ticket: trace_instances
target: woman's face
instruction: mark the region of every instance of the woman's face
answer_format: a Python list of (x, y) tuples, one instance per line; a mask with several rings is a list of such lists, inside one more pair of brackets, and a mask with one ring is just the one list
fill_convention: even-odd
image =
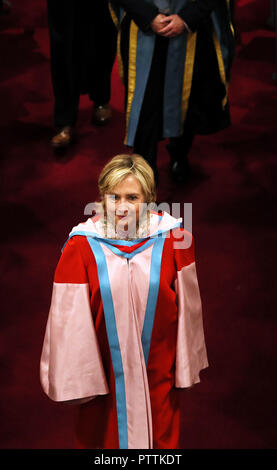
[(114, 187), (112, 191), (105, 195), (105, 204), (108, 218), (115, 221), (115, 225), (117, 228), (121, 228), (125, 230), (130, 230), (132, 223), (135, 228), (139, 220), (140, 208), (141, 208), (140, 204), (145, 203), (145, 197), (140, 183), (136, 177), (132, 175), (128, 175), (123, 181)]

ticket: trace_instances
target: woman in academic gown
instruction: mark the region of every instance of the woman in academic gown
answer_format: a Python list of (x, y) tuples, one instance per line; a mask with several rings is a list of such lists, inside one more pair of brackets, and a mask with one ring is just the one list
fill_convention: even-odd
[(158, 181), (157, 158), (157, 144), (160, 139), (169, 138), (168, 150), (171, 158), (171, 172), (175, 181), (185, 181), (189, 175), (188, 154), (196, 134), (210, 134), (230, 126), (230, 117), (227, 93), (235, 44), (228, 0), (110, 0), (113, 17), (119, 31), (119, 62), (126, 92), (126, 128), (125, 143), (146, 159), (152, 167)]
[(180, 389), (190, 387), (199, 381), (199, 372), (208, 365), (204, 338), (201, 305), (195, 265), (193, 240), (191, 234), (180, 227), (182, 221), (166, 213), (155, 212), (148, 206), (155, 201), (154, 172), (141, 156), (120, 155), (113, 158), (103, 169), (99, 179), (99, 190), (103, 203), (99, 214), (74, 227), (64, 248), (55, 273), (51, 306), (47, 324), (41, 359), (41, 381), (44, 392), (54, 401), (76, 403), (77, 411), (75, 444), (77, 448), (91, 448), (152, 449), (179, 448), (180, 430)]

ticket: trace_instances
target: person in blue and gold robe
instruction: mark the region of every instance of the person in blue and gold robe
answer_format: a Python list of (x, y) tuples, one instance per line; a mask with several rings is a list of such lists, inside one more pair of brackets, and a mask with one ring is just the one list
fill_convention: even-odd
[(134, 148), (134, 152), (141, 154), (151, 165), (158, 181), (157, 158), (157, 145), (160, 139), (169, 138), (168, 150), (171, 158), (171, 172), (175, 181), (182, 182), (186, 180), (189, 174), (188, 154), (196, 134), (207, 134), (219, 131), (230, 125), (230, 116), (227, 93), (234, 52), (234, 34), (231, 18), (229, 0), (112, 0), (110, 4), (112, 16), (119, 30), (119, 42), (118, 55), (120, 68), (126, 91), (126, 129), (125, 144)]

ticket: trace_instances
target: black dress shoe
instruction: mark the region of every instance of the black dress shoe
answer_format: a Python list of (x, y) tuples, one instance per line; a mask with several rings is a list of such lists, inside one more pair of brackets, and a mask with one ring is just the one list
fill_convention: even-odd
[(173, 161), (171, 165), (171, 175), (174, 182), (179, 183), (183, 183), (187, 182), (190, 176), (190, 168), (186, 160), (184, 161)]
[(181, 147), (181, 149), (176, 146), (168, 144), (166, 147), (170, 155), (171, 161), (171, 176), (173, 180), (177, 183), (182, 183), (186, 182), (189, 178), (190, 174), (190, 169), (187, 157), (187, 155)]
[(108, 102), (107, 104), (99, 105), (94, 105), (92, 116), (92, 122), (97, 125), (105, 125), (111, 120), (112, 114), (112, 110)]

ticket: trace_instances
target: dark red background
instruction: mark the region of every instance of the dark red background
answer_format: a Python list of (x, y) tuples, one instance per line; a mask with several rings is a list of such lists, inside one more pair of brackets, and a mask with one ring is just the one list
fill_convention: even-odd
[[(197, 137), (190, 156), (193, 172), (191, 183), (175, 189), (168, 175), (168, 157), (162, 142), (159, 160), (160, 176), (159, 201), (176, 202), (193, 202), (193, 231), (195, 237), (199, 279), (203, 302), (205, 327), (210, 366), (202, 375), (202, 383), (183, 395), (183, 448), (271, 448), (277, 445), (276, 416), (276, 261), (276, 136), (277, 84), (272, 81), (275, 53), (274, 33), (265, 25), (269, 15), (269, 0), (239, 0), (237, 4), (236, 25), (240, 36), (230, 89), (230, 97), (233, 125), (227, 130), (209, 137)], [(13, 12), (11, 16), (0, 17), (1, 79), (0, 103), (2, 196), (1, 201), (1, 285), (2, 289), (1, 312), (1, 448), (72, 448), (73, 410), (70, 406), (52, 403), (42, 392), (39, 381), (39, 361), (50, 301), (53, 273), (63, 244), (72, 226), (86, 218), (83, 214), (85, 205), (97, 198), (97, 176), (104, 163), (111, 157), (125, 149), (122, 143), (124, 130), (123, 91), (115, 64), (112, 95), (113, 121), (104, 129), (90, 126), (91, 105), (86, 97), (82, 97), (79, 120), (79, 143), (63, 158), (54, 155), (48, 143), (51, 136), (53, 103), (49, 63), (49, 48), (45, 1), (12, 0)]]

